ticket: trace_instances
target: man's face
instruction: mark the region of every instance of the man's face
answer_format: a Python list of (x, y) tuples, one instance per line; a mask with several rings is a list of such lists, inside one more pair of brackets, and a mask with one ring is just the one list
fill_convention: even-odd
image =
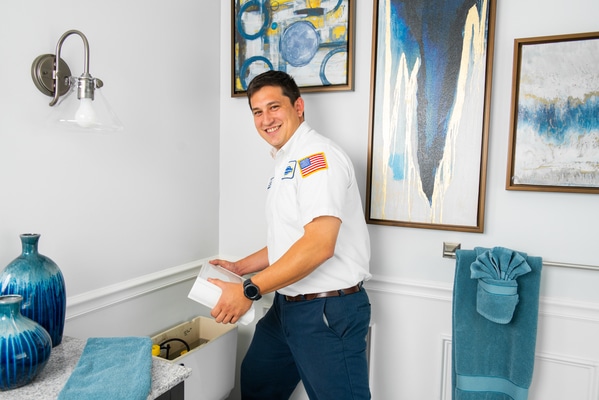
[(292, 104), (289, 98), (283, 94), (282, 89), (277, 86), (265, 86), (252, 95), (250, 102), (256, 128), (261, 137), (277, 150), (284, 146), (294, 133), (303, 121), (304, 103), (301, 97), (296, 100), (295, 104)]

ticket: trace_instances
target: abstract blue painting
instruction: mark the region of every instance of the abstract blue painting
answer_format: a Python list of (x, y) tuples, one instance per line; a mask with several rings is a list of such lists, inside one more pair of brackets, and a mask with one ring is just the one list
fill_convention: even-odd
[(232, 0), (233, 33), (232, 48), (233, 73), (232, 96), (244, 96), (248, 83), (257, 75), (268, 70), (279, 70), (291, 74), (303, 92), (353, 89), (353, 30), (354, 0)]
[(519, 190), (561, 191), (599, 193), (599, 31), (594, 33), (551, 36), (515, 40), (514, 56), (515, 68), (512, 118), (511, 161), (508, 171), (507, 189)]
[(486, 156), (495, 7), (495, 0), (377, 0), (375, 4), (376, 23), (374, 28), (373, 59), (373, 83), (371, 97), (371, 122), (367, 203), (367, 221), (373, 223), (428, 228), (482, 232), (486, 165)]

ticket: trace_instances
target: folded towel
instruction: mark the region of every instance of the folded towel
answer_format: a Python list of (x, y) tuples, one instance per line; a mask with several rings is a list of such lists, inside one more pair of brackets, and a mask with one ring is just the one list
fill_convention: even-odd
[[(457, 250), (453, 297), (452, 374), (453, 400), (526, 400), (532, 379), (536, 339), (542, 258), (528, 256), (524, 253), (513, 254), (507, 249), (488, 252), (489, 249), (477, 248), (473, 250)], [(494, 322), (481, 314), (478, 310), (477, 292), (482, 276), (490, 274), (498, 282), (497, 287), (513, 288), (517, 278), (517, 305), (509, 322), (501, 324)], [(493, 302), (489, 302), (481, 307), (494, 318), (494, 311), (489, 308)], [(503, 267), (504, 262), (511, 268)], [(531, 270), (523, 273), (527, 267)], [(489, 265), (497, 266), (490, 269)], [(500, 314), (506, 310), (499, 310)], [(525, 265), (519, 257), (525, 261)]]
[(520, 253), (501, 247), (496, 247), (492, 249), (475, 248), (477, 255), (476, 261), (471, 264), (471, 278), (478, 279), (477, 294), (477, 311), (483, 316), (491, 321), (502, 324), (510, 323), (519, 299), (517, 291), (518, 285), (516, 280), (519, 276), (529, 273), (531, 269), (526, 260)]
[(152, 342), (149, 337), (111, 337), (109, 338), (89, 338), (81, 356), (74, 370), (59, 395), (58, 400), (146, 400), (151, 390), (151, 379), (152, 361), (151, 352)]

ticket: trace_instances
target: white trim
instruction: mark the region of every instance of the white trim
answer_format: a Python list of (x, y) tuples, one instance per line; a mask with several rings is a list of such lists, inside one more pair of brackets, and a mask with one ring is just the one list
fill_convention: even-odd
[(390, 294), (410, 296), (452, 302), (452, 286), (438, 282), (422, 281), (411, 281), (390, 277), (377, 275), (363, 284), (368, 291)]
[[(413, 281), (377, 275), (364, 284), (367, 290), (374, 292), (379, 292), (385, 294), (402, 295), (443, 301), (452, 302), (453, 298), (453, 286), (445, 283), (425, 281)], [(539, 302), (539, 315), (588, 321), (593, 322), (599, 322), (599, 304), (587, 302), (573, 301), (569, 299), (546, 297), (541, 296)]]
[(441, 333), (441, 354), (440, 387), (440, 400), (452, 399), (452, 389), (453, 385), (452, 380), (453, 367), (452, 362), (452, 337)]
[[(599, 363), (593, 360), (580, 358), (537, 351), (535, 357), (535, 364), (543, 363), (561, 365), (568, 367), (570, 369), (578, 369), (587, 372), (588, 376), (587, 397), (590, 400), (599, 398)], [(537, 384), (533, 377), (532, 389)]]
[[(211, 257), (198, 260), (119, 283), (69, 297), (67, 301), (67, 320), (131, 299), (177, 284), (196, 278), (201, 265), (211, 259), (220, 257)], [(413, 281), (377, 275), (365, 283), (366, 289), (376, 293), (410, 296), (447, 302), (452, 302), (453, 294), (452, 285), (444, 283), (427, 281)], [(540, 297), (539, 315), (599, 322), (599, 304), (572, 301), (564, 299)], [(230, 257), (226, 259), (237, 259)]]
[(73, 296), (67, 298), (66, 321), (70, 320), (91, 312), (131, 299), (177, 284), (196, 278), (200, 268), (208, 259), (202, 259), (177, 266), (112, 285), (97, 289)]
[(568, 299), (564, 299), (541, 297), (539, 309), (539, 314), (554, 317), (595, 322), (599, 322), (599, 304), (574, 301)]

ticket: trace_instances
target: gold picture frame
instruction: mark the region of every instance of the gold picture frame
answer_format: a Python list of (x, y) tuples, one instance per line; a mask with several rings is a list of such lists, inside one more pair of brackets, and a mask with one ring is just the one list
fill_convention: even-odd
[(232, 43), (231, 48), (232, 70), (231, 97), (245, 97), (247, 85), (257, 74), (273, 69), (287, 72), (293, 77), (303, 93), (334, 91), (352, 91), (354, 86), (354, 56), (355, 16), (356, 0), (333, 0), (314, 2), (314, 7), (308, 2), (277, 2), (253, 0), (231, 0), (231, 9)]
[(486, 186), (486, 172), (494, 42), (496, 0), (448, 0), (439, 7), (433, 7), (425, 0), (374, 0), (370, 125), (366, 204), (367, 223), (373, 224), (482, 233), (484, 229), (484, 210)]
[(514, 55), (510, 135), (506, 190), (586, 193), (599, 194), (599, 32), (582, 33), (514, 39)]

